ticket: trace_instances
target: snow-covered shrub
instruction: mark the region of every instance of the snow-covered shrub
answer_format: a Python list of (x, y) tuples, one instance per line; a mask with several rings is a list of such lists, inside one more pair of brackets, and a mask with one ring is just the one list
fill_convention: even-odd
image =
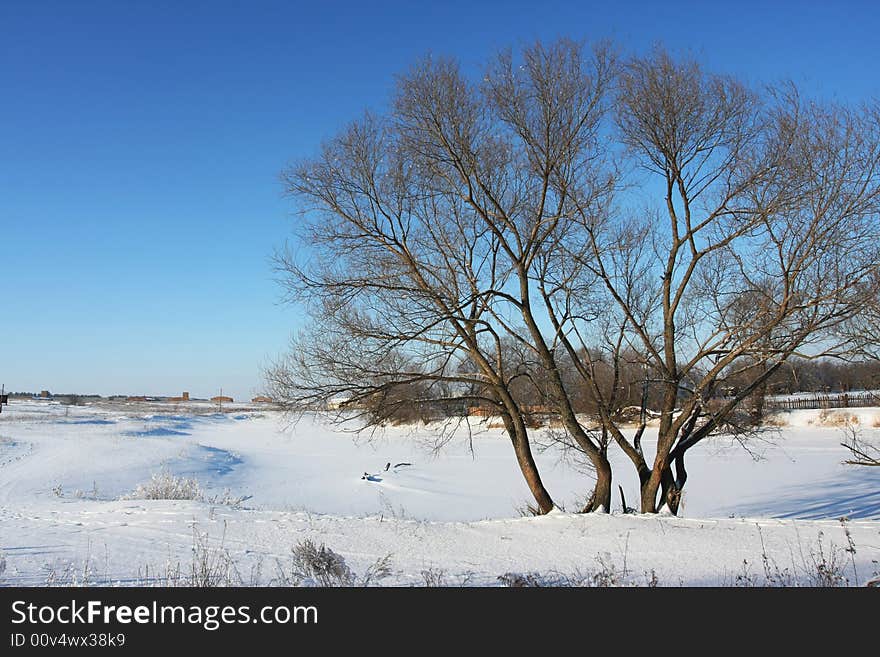
[(193, 478), (179, 477), (167, 472), (153, 473), (150, 481), (145, 484), (140, 484), (133, 493), (125, 499), (165, 500), (193, 500), (200, 501), (204, 499), (204, 495), (197, 480)]
[(343, 557), (323, 544), (317, 545), (307, 538), (292, 548), (289, 569), (284, 569), (280, 561), (278, 565), (279, 583), (284, 586), (339, 587), (366, 586), (391, 574), (390, 555), (379, 559), (369, 567), (362, 577), (358, 577), (349, 567)]
[(314, 542), (308, 539), (299, 543), (292, 548), (291, 567), (292, 579), (296, 585), (303, 586), (337, 587), (342, 586), (353, 586), (355, 582), (355, 576), (346, 563), (343, 557), (324, 545), (317, 546)]
[(497, 579), (503, 586), (520, 588), (523, 587), (542, 587), (552, 586), (556, 585), (545, 576), (538, 573), (523, 573), (509, 572), (500, 575)]
[(445, 570), (437, 568), (431, 567), (421, 571), (422, 582), (424, 587), (428, 588), (448, 586), (446, 576)]
[[(558, 588), (563, 587), (609, 588), (623, 586), (638, 586), (639, 582), (625, 580), (620, 572), (612, 566), (585, 572), (578, 570), (572, 573), (565, 573), (554, 571), (548, 573), (532, 572), (521, 573), (513, 572), (507, 572), (496, 578), (503, 586), (519, 588), (548, 587)], [(656, 575), (652, 573), (652, 577), (648, 582), (648, 586), (657, 587)]]
[[(173, 475), (166, 471), (158, 473), (154, 473), (149, 482), (139, 485), (134, 492), (121, 498), (129, 500), (135, 499), (148, 500), (188, 500), (204, 502), (214, 505), (228, 506), (234, 508), (240, 508), (242, 503), (251, 496), (236, 496), (227, 488), (221, 493), (208, 496), (202, 489), (197, 479)], [(93, 496), (97, 499), (96, 488)]]

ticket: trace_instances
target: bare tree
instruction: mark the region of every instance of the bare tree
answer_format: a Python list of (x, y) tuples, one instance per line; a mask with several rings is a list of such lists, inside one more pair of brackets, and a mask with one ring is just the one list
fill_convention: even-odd
[[(606, 309), (601, 334), (580, 327), (569, 290), (547, 295), (547, 303), (556, 309), (555, 323), (591, 394), (598, 400), (599, 420), (635, 465), (641, 484), (641, 511), (652, 512), (663, 506), (676, 513), (687, 477), (684, 458), (689, 449), (720, 430), (740, 431), (737, 413), (790, 357), (816, 358), (850, 351), (853, 343), (836, 329), (862, 311), (878, 292), (870, 283), (877, 270), (880, 241), (880, 127), (869, 112), (803, 101), (789, 85), (759, 95), (735, 79), (706, 73), (695, 61), (676, 61), (665, 51), (659, 50), (629, 62), (618, 85), (616, 125), (627, 158), (637, 166), (644, 210), (623, 199), (598, 218), (592, 206), (576, 215), (590, 236), (586, 244), (569, 252), (605, 289), (591, 301)], [(658, 444), (651, 463), (640, 444), (646, 427), (645, 414), (635, 436), (627, 436), (595, 377), (596, 359), (590, 343), (604, 345), (598, 356), (615, 365), (638, 352), (648, 384), (660, 389)], [(742, 384), (727, 397), (718, 394), (726, 379)]]
[[(555, 354), (532, 307), (536, 268), (561, 231), (564, 186), (588, 173), (597, 149), (597, 127), (604, 108), (602, 102), (613, 66), (607, 50), (598, 48), (587, 56), (578, 44), (563, 41), (547, 49), (539, 45), (525, 51), (521, 69), (507, 53), (489, 67), (480, 86), (465, 80), (454, 61), (426, 60), (400, 78), (392, 112), (388, 117), (367, 116), (325, 146), (319, 159), (293, 167), (283, 175), (289, 192), (304, 203), (300, 239), (308, 250), (306, 261), (288, 253), (279, 262), (292, 296), (310, 304), (313, 326), (293, 343), (290, 357), (269, 372), (275, 395), (297, 407), (343, 395), (350, 407), (378, 397), (408, 404), (415, 383), (434, 391), (443, 386), (442, 397), (486, 404), (502, 417), (524, 475), (542, 512), (554, 507), (533, 461), (524, 410), (515, 393), (518, 384), (542, 374), (542, 387), (597, 470), (597, 484), (590, 511), (610, 507), (611, 470), (603, 446), (595, 443), (579, 425), (555, 362)], [(602, 185), (594, 180), (580, 187)]]
[[(677, 511), (687, 476), (684, 457), (691, 447), (722, 430), (744, 438), (760, 418), (763, 389), (787, 360), (851, 353), (856, 341), (844, 330), (876, 298), (880, 225), (880, 130), (876, 111), (804, 101), (790, 84), (758, 92), (733, 78), (709, 74), (693, 61), (677, 61), (662, 49), (619, 66), (608, 49), (561, 41), (498, 56), (475, 84), (451, 61), (426, 59), (400, 78), (388, 116), (367, 115), (325, 145), (320, 156), (283, 173), (288, 192), (301, 203), (299, 253), (283, 253), (278, 262), (291, 297), (307, 304), (313, 322), (293, 343), (289, 356), (268, 372), (275, 396), (294, 408), (311, 407), (342, 396), (348, 408), (369, 409), (369, 423), (418, 402), (484, 405), (502, 417), (524, 476), (542, 512), (554, 506), (533, 460), (528, 407), (535, 399), (553, 411), (564, 428), (561, 439), (587, 459), (596, 477), (586, 511), (610, 509), (612, 474), (606, 451), (615, 443), (638, 471), (642, 512)], [(642, 446), (652, 410), (660, 420), (653, 461)], [(634, 434), (624, 426), (635, 417), (639, 420)]]
[[(547, 512), (553, 505), (533, 461), (521, 410), (509, 390), (514, 376), (503, 359), (499, 329), (487, 318), (497, 290), (508, 274), (497, 264), (497, 244), (464, 210), (463, 205), (425, 190), (418, 168), (403, 155), (398, 130), (390, 120), (368, 116), (326, 145), (320, 158), (291, 169), (284, 176), (290, 192), (313, 204), (303, 216), (301, 240), (311, 250), (305, 263), (289, 252), (278, 259), (291, 293), (310, 305), (313, 325), (293, 342), (288, 358), (267, 372), (273, 394), (293, 408), (308, 407), (342, 397), (348, 409), (384, 403), (403, 404), (414, 402), (411, 392), (446, 385), (449, 397), (485, 402), (502, 415), (522, 470), (540, 508)], [(382, 412), (368, 418), (380, 422)]]

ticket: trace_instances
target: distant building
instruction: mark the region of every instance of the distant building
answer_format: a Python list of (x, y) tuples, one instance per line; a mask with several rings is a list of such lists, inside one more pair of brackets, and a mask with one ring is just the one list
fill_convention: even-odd
[(40, 399), (41, 398), (47, 399), (52, 397), (52, 394), (47, 390), (42, 390), (39, 395)]
[(188, 391), (184, 391), (180, 397), (171, 397), (166, 401), (173, 402), (181, 402), (190, 401), (190, 394)]
[(255, 403), (273, 403), (273, 401), (270, 397), (264, 396), (257, 396), (253, 398), (252, 397), (252, 402)]
[(489, 417), (498, 412), (490, 408), (482, 406), (472, 406), (467, 409), (467, 416), (485, 417)]
[(211, 398), (210, 402), (211, 401), (215, 403), (230, 403), (235, 402), (233, 398), (226, 396), (216, 396)]

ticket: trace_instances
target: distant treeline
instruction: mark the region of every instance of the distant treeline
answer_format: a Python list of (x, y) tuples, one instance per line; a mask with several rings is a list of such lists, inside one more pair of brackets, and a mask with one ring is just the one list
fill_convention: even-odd
[(800, 392), (844, 392), (880, 389), (880, 361), (865, 361), (847, 362), (827, 359), (815, 360), (796, 359), (788, 363), (778, 372), (770, 378), (768, 392), (774, 394), (788, 394)]
[(42, 396), (40, 392), (19, 391), (7, 393), (10, 399), (35, 398), (52, 399), (65, 404), (76, 405), (81, 405), (89, 401), (95, 401), (103, 399), (102, 395), (92, 394), (70, 393), (49, 393), (48, 397)]
[[(56, 399), (63, 398), (78, 398), (84, 400), (96, 400), (103, 399), (102, 395), (94, 394), (70, 393), (50, 393), (50, 396)], [(11, 397), (39, 397), (42, 391), (35, 392), (27, 391), (19, 391), (15, 392), (8, 392), (7, 394)]]
[[(393, 422), (434, 421), (449, 417), (492, 415), (491, 392), (473, 385), (467, 390), (440, 382), (421, 381), (398, 385), (348, 407), (361, 410), (376, 419)], [(763, 415), (766, 396), (809, 392), (818, 394), (854, 392), (880, 389), (880, 361), (845, 362), (828, 359), (811, 360), (793, 359), (772, 375), (766, 384), (755, 391), (743, 406), (742, 412), (757, 423)], [(614, 415), (622, 419), (637, 419), (643, 406), (648, 414), (660, 406), (662, 390), (656, 374), (648, 371), (634, 359), (630, 362), (619, 362), (616, 372), (609, 366), (597, 361), (595, 376), (604, 389), (605, 398), (615, 397)], [(521, 363), (517, 364), (523, 376), (510, 384), (511, 392), (526, 416), (536, 426), (554, 415), (544, 371), (533, 363)], [(559, 357), (559, 368), (569, 392), (574, 411), (579, 414), (596, 415), (598, 411), (593, 396), (581, 389), (582, 384), (564, 356)], [(734, 372), (720, 378), (706, 403), (715, 404), (736, 394), (744, 383)]]

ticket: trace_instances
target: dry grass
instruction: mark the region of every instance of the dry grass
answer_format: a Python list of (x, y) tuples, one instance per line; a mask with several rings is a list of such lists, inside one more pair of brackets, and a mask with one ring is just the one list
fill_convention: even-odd
[(788, 421), (785, 415), (781, 413), (768, 413), (763, 420), (763, 425), (769, 427), (784, 427), (788, 425)]
[(860, 421), (858, 416), (848, 412), (842, 412), (835, 409), (823, 409), (819, 414), (815, 423), (822, 426), (839, 428), (854, 425), (858, 425)]

